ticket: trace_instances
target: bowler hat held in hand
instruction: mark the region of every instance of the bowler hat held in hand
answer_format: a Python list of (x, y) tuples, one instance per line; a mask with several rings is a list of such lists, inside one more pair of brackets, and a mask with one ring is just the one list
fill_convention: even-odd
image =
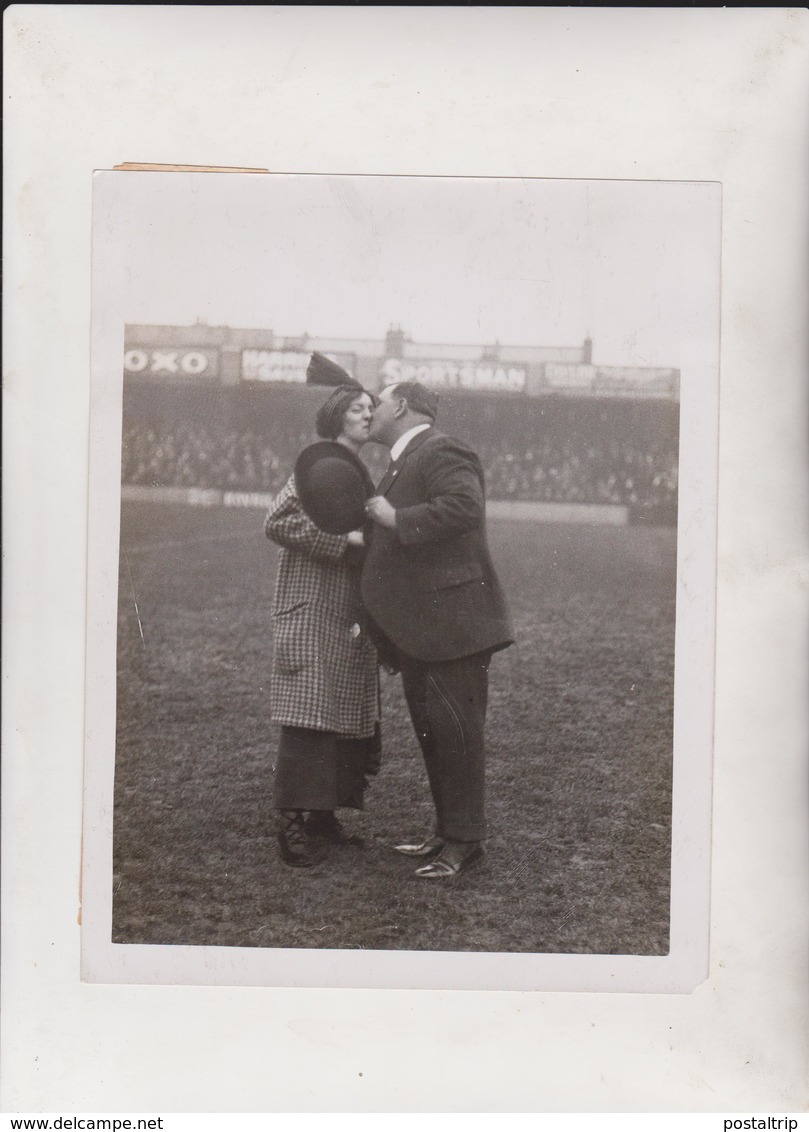
[(365, 519), (365, 501), (374, 494), (375, 490), (366, 466), (357, 456), (342, 444), (327, 440), (312, 444), (301, 452), (295, 466), (295, 483), (302, 508), (320, 530), (333, 534), (345, 534), (362, 526)]

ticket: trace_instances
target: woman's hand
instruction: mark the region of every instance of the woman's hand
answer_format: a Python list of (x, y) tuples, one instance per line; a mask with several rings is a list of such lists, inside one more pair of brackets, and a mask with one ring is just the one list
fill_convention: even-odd
[(365, 544), (364, 535), (362, 530), (356, 530), (348, 532), (347, 536), (348, 546), (363, 547)]

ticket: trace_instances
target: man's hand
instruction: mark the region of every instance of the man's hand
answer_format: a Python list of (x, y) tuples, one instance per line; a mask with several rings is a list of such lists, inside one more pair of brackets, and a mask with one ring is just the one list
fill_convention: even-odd
[(369, 518), (379, 525), (393, 530), (396, 526), (396, 511), (384, 496), (373, 496), (365, 503), (365, 511)]
[(347, 541), (349, 546), (358, 547), (362, 547), (365, 545), (364, 540), (364, 533), (360, 530), (355, 530), (347, 533)]

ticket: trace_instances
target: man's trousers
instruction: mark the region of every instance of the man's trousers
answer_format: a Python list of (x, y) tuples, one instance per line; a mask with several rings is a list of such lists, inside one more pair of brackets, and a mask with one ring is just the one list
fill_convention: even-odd
[(436, 811), (435, 834), (446, 839), (461, 841), (482, 841), (486, 835), (485, 810), (485, 762), (484, 731), (488, 691), (488, 669), (492, 652), (488, 651), (441, 663), (418, 661), (399, 652), (404, 692), (415, 731), (423, 752), (428, 779)]

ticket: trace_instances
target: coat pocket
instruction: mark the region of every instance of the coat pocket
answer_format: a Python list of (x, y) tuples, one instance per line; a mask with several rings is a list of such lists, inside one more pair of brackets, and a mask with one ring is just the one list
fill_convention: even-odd
[(308, 606), (308, 601), (304, 600), (295, 603), (287, 608), (276, 611), (273, 618), (274, 664), (276, 673), (287, 676), (301, 672), (312, 664), (315, 653), (316, 635)]
[(461, 563), (449, 564), (429, 569), (419, 575), (420, 588), (427, 591), (441, 590), (461, 585), (468, 582), (478, 580), (483, 577), (483, 566), (478, 562)]

